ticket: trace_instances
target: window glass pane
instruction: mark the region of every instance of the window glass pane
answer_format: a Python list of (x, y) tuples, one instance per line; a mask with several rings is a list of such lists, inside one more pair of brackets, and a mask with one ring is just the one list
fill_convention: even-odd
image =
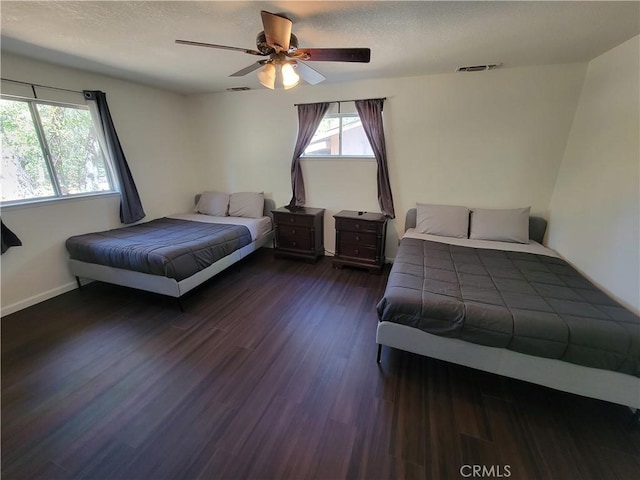
[(344, 126), (356, 123), (361, 125), (361, 122), (359, 116), (354, 115), (352, 116), (344, 116), (343, 119), (343, 126)]
[(304, 152), (304, 156), (347, 156), (372, 157), (373, 153), (367, 139), (358, 114), (348, 114), (332, 114), (326, 115), (321, 122), (310, 144)]
[(91, 116), (88, 110), (57, 105), (38, 104), (37, 107), (54, 168), (59, 182), (62, 195), (78, 194), (111, 190), (112, 188), (106, 166), (95, 132)]
[(339, 155), (339, 138), (340, 118), (326, 116), (321, 122), (309, 145), (305, 150), (304, 155), (311, 156), (322, 156)]
[(0, 173), (0, 184), (2, 191), (2, 201), (7, 201), (48, 197), (55, 195), (51, 180), (37, 135), (29, 107), (27, 102), (0, 99), (0, 138), (2, 142), (2, 169)]
[(373, 152), (370, 145), (359, 117), (343, 117), (342, 144), (342, 155), (349, 156), (373, 156)]

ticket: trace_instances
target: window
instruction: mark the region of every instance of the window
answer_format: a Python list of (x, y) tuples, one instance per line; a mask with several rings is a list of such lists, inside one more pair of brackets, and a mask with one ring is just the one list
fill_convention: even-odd
[(326, 114), (312, 139), (310, 145), (305, 149), (303, 157), (375, 157), (363, 128), (362, 123), (357, 113)]
[(0, 139), (2, 143), (2, 161), (0, 173), (0, 185), (3, 203), (13, 203), (114, 191), (114, 184), (110, 170), (100, 148), (90, 112), (86, 107), (29, 100), (0, 98)]

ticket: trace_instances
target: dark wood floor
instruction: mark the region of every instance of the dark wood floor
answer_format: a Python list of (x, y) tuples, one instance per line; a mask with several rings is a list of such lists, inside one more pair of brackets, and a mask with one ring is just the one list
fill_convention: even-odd
[(315, 265), (272, 258), (269, 250), (256, 253), (185, 297), (183, 314), (171, 299), (97, 282), (2, 319), (2, 478), (172, 479), (263, 478), (466, 478), (475, 464), (483, 466), (496, 478), (611, 479), (637, 478), (640, 471), (640, 429), (634, 426), (628, 409), (385, 348), (380, 366), (375, 363), (376, 303), (383, 293), (386, 278), (354, 269), (334, 270), (327, 258)]

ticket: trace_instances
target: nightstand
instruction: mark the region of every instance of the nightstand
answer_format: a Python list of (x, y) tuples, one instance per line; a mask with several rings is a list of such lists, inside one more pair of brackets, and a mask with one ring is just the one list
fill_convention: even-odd
[(383, 214), (343, 210), (335, 215), (336, 243), (336, 251), (333, 260), (333, 267), (351, 266), (365, 268), (372, 272), (380, 273), (384, 264), (384, 254), (385, 248), (387, 219)]
[(275, 257), (280, 258), (284, 257), (308, 260), (315, 262), (324, 255), (323, 233), (324, 209), (307, 207), (297, 207), (293, 209), (282, 207), (272, 210), (273, 215), (275, 232)]

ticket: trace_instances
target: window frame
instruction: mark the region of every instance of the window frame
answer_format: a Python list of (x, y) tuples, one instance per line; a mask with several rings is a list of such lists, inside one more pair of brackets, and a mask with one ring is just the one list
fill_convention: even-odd
[[(329, 118), (339, 118), (338, 137), (338, 142), (340, 154), (336, 155), (326, 154), (308, 154), (303, 152), (300, 159), (354, 159), (375, 160), (375, 155), (369, 143), (371, 154), (369, 155), (346, 155), (342, 153), (343, 149), (343, 120), (346, 118), (356, 118), (362, 122), (357, 112), (338, 112), (334, 113), (326, 113), (323, 118), (322, 121)], [(317, 129), (314, 135), (317, 133)]]
[[(119, 188), (112, 161), (103, 149), (99, 138), (96, 138), (105, 166), (105, 172), (111, 189), (97, 191), (67, 194), (61, 193), (60, 181), (58, 177), (46, 137), (45, 130), (36, 104), (56, 106), (85, 111), (92, 115), (88, 106), (65, 102), (61, 102), (1, 94), (0, 99), (18, 102), (23, 102), (27, 104), (41, 151), (50, 180), (54, 195), (11, 200), (0, 200), (0, 207), (28, 206), (96, 196), (110, 196), (119, 193)], [(101, 135), (92, 117), (92, 122), (97, 136)]]

